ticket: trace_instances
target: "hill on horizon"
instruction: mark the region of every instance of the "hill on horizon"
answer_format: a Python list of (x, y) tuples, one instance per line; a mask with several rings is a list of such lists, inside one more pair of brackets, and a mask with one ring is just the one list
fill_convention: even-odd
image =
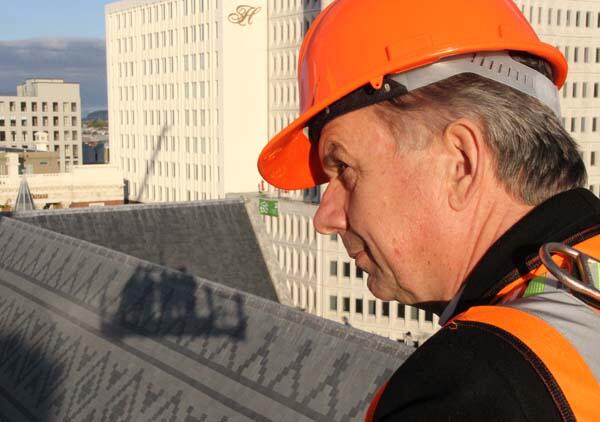
[(108, 111), (106, 110), (98, 110), (100, 111), (95, 111), (88, 114), (84, 119), (85, 120), (108, 120)]

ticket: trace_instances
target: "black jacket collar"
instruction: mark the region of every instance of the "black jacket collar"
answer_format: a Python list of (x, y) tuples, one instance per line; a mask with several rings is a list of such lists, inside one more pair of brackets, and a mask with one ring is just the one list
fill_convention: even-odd
[(540, 245), (553, 241), (573, 245), (600, 233), (600, 200), (588, 190), (579, 188), (556, 195), (535, 208), (512, 227), (495, 242), (484, 255), (466, 279), (463, 291), (453, 315), (463, 312), (471, 306), (488, 304), (502, 288), (539, 265), (536, 259)]

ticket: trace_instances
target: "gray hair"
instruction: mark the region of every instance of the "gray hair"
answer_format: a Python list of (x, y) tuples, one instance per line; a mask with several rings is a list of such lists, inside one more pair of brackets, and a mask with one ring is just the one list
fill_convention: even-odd
[[(480, 125), (496, 163), (495, 175), (509, 194), (529, 205), (537, 205), (556, 194), (586, 184), (587, 178), (586, 170), (576, 143), (563, 127), (557, 116), (537, 99), (497, 82), (472, 74), (461, 74), (416, 90), (407, 94), (377, 105), (378, 113), (394, 130), (406, 133), (408, 122), (416, 123), (430, 134), (439, 134), (453, 121), (462, 117), (473, 119)], [(522, 53), (511, 53), (514, 59), (539, 71), (552, 80), (552, 70), (545, 61)], [(410, 146), (418, 148), (426, 146), (427, 142), (423, 136)]]

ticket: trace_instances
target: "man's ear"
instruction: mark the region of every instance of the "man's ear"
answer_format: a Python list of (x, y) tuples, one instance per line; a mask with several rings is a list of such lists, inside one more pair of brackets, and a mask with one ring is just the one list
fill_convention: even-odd
[(442, 136), (443, 143), (449, 158), (447, 165), (447, 181), (449, 206), (456, 211), (460, 211), (467, 207), (482, 183), (482, 160), (484, 153), (484, 135), (478, 124), (472, 120), (465, 118), (461, 118), (449, 124), (445, 129)]

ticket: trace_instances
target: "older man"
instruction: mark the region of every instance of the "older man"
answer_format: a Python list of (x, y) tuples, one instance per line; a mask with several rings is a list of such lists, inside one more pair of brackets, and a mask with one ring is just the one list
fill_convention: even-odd
[[(323, 234), (339, 233), (350, 256), (369, 274), (368, 286), (374, 296), (437, 311), (444, 327), (418, 350), (376, 394), (367, 420), (598, 420), (600, 413), (600, 331), (598, 263), (586, 255), (600, 256), (600, 200), (583, 188), (587, 175), (575, 143), (561, 125), (557, 91), (566, 78), (568, 64), (557, 49), (541, 42), (511, 0), (470, 0), (405, 2), (396, 0), (338, 0), (317, 18), (301, 49), (299, 71), (302, 115), (267, 144), (259, 160), (259, 171), (269, 183), (285, 189), (302, 189), (329, 182), (314, 220), (316, 229)], [(553, 250), (572, 256), (557, 266), (548, 254)], [(543, 266), (537, 251), (548, 242), (562, 242), (545, 247)]]

